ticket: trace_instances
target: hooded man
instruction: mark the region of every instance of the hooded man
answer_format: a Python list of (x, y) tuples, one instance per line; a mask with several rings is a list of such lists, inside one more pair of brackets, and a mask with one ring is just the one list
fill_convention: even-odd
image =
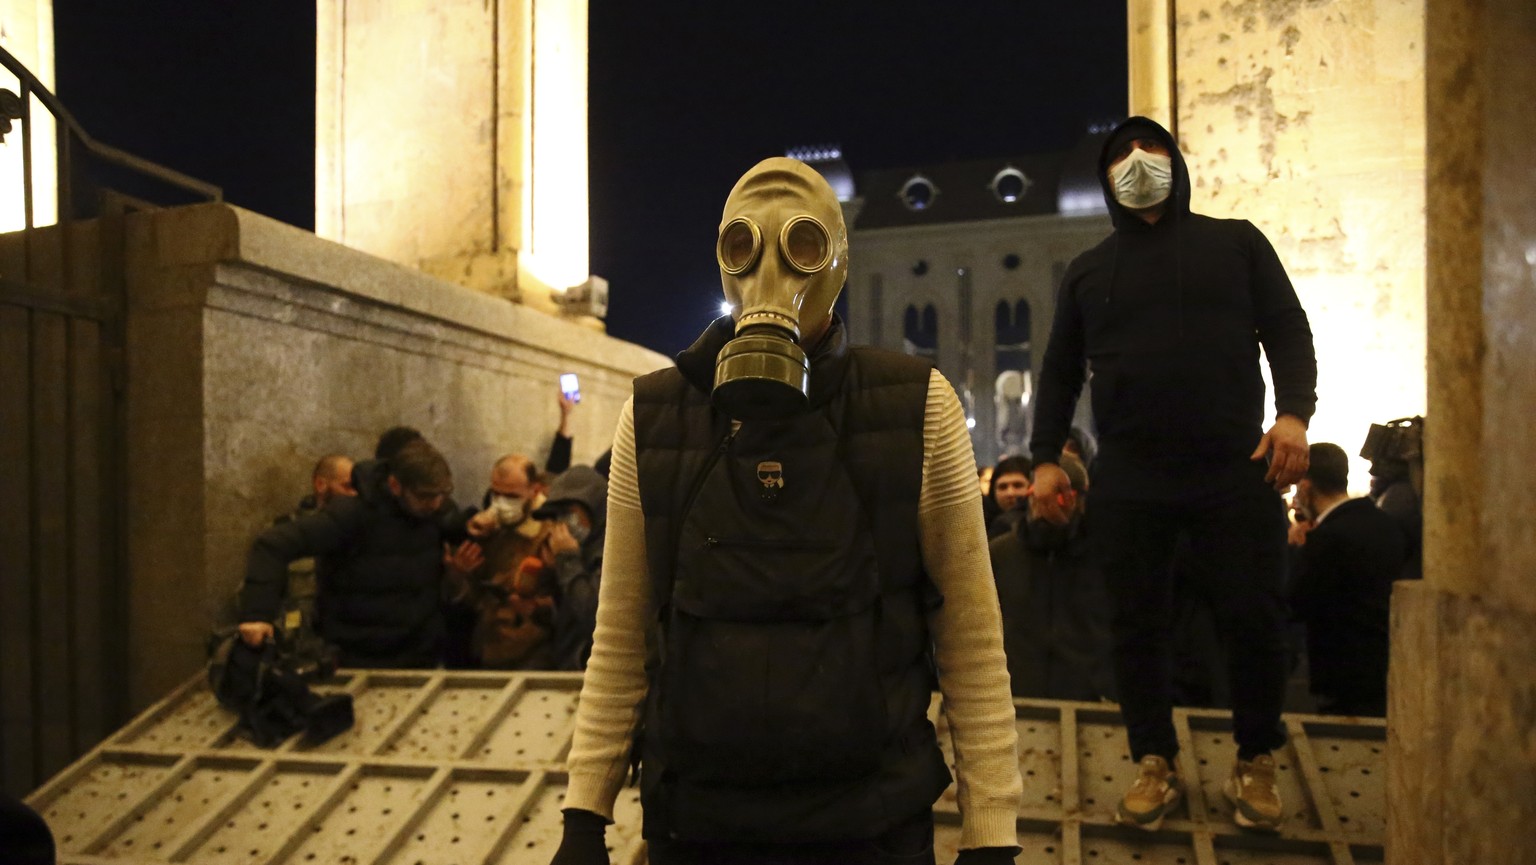
[[(1121, 823), (1154, 830), (1182, 797), (1183, 783), (1175, 769), (1178, 745), (1171, 719), (1169, 561), (1181, 534), (1200, 563), (1216, 620), (1229, 649), (1237, 761), (1227, 788), (1239, 826), (1274, 830), (1283, 818), (1270, 751), (1285, 742), (1279, 721), (1286, 671), (1281, 592), (1287, 523), (1277, 491), (1297, 481), (1307, 468), (1306, 426), (1315, 408), (1316, 365), (1308, 319), (1272, 246), (1251, 222), (1209, 218), (1190, 211), (1190, 176), (1172, 135), (1152, 120), (1134, 116), (1113, 129), (1100, 155), (1100, 179), (1115, 231), (1071, 263), (1061, 285), (1041, 373), (1031, 447), (1035, 469), (1033, 506), (1046, 520), (1067, 521), (1056, 500), (1070, 485), (1057, 463), (1086, 374), (1091, 371), (1092, 406), (1099, 438), (1088, 529), (1114, 604), (1116, 678), (1138, 777), (1116, 812)], [(1259, 366), (1260, 345), (1268, 358), (1275, 389), (1275, 425), (1263, 431), (1265, 389)]]
[(927, 714), (935, 666), (958, 756), (961, 865), (1013, 862), (1019, 794), (1015, 726), (969, 433), (954, 389), (924, 360), (850, 345), (832, 306), (846, 278), (847, 235), (836, 195), (821, 176), (800, 161), (773, 157), (748, 170), (727, 198), (715, 251), (733, 316), (717, 319), (672, 367), (637, 379), (615, 433), (609, 490), (607, 539), (595, 637), (577, 712), (558, 865), (607, 864), (603, 833), (635, 750), (650, 863), (933, 863), (933, 805), (951, 781)]
[(534, 518), (544, 521), (548, 534), (541, 553), (546, 568), (554, 575), (556, 595), (551, 654), (552, 669), (584, 671), (590, 653), (596, 620), (606, 522), (607, 481), (589, 466), (574, 466), (556, 477), (550, 488), (544, 504), (532, 513)]

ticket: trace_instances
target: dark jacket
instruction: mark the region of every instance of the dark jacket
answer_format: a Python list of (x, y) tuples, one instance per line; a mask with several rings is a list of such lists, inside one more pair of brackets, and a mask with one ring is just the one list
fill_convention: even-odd
[(1379, 494), (1372, 496), (1376, 506), (1384, 513), (1391, 517), (1402, 533), (1405, 541), (1406, 559), (1401, 577), (1405, 579), (1418, 579), (1422, 577), (1422, 511), (1419, 498), (1406, 472), (1400, 477), (1387, 481)]
[(1292, 603), (1296, 616), (1307, 624), (1307, 645), (1311, 691), (1326, 704), (1384, 710), (1388, 654), (1389, 604), (1393, 581), (1400, 577), (1406, 556), (1404, 537), (1391, 517), (1381, 512), (1369, 499), (1358, 498), (1340, 504), (1306, 537), (1292, 591)]
[[(1109, 237), (1073, 261), (1060, 285), (1049, 342), (1043, 360), (1031, 445), (1033, 462), (1056, 462), (1070, 428), (1073, 411), (1087, 373), (1091, 375), (1092, 408), (1099, 438), (1094, 496), (1150, 500), (1186, 499), (1232, 483), (1262, 435), (1265, 389), (1259, 368), (1260, 344), (1268, 357), (1276, 387), (1275, 410), (1309, 420), (1315, 408), (1316, 365), (1308, 319), (1274, 250), (1261, 232), (1246, 220), (1215, 219), (1190, 212), (1190, 177), (1170, 133), (1151, 120), (1133, 116), (1113, 131), (1099, 161), (1099, 177), (1115, 229)], [(1164, 141), (1172, 157), (1173, 189), (1163, 217), (1151, 226), (1116, 202), (1107, 175), (1111, 144), (1128, 130)]]
[(357, 497), (336, 497), (319, 511), (266, 529), (253, 543), (241, 596), (241, 621), (271, 621), (281, 612), (288, 562), (307, 556), (318, 556), (317, 624), (321, 635), (339, 648), (343, 667), (431, 667), (439, 663), (443, 633), (442, 598), (443, 544), (464, 539), (466, 515), (448, 501), (432, 518), (420, 519), (406, 512), (387, 486), (388, 467), (380, 461), (366, 461), (353, 468)]
[(559, 670), (584, 670), (591, 652), (598, 600), (606, 522), (607, 481), (589, 466), (574, 466), (557, 477), (552, 484), (541, 509), (557, 510), (563, 503), (576, 503), (584, 506), (592, 522), (590, 534), (581, 542), (579, 551), (557, 554), (554, 569), (558, 588), (556, 598), (551, 655), (552, 668)]
[(1103, 579), (1090, 560), (1088, 542), (1082, 531), (1082, 520), (1076, 519), (1065, 528), (1065, 537), (1045, 538), (1030, 529), (1056, 530), (1028, 520), (1020, 520), (1012, 530), (990, 541), (991, 561), (1003, 618), (1004, 644), (1013, 695), (1020, 697), (1090, 701), (1112, 696), (1110, 610)]

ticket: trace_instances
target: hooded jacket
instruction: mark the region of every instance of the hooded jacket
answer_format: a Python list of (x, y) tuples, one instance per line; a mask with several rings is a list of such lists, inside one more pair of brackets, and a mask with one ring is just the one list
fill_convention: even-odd
[[(1272, 246), (1250, 221), (1211, 218), (1190, 211), (1191, 184), (1187, 166), (1170, 133), (1151, 119), (1132, 116), (1113, 130), (1099, 158), (1099, 178), (1115, 231), (1071, 263), (1059, 289), (1049, 342), (1043, 361), (1030, 451), (1034, 463), (1058, 461), (1086, 375), (1091, 382), (1092, 406), (1100, 447), (1095, 467), (1095, 497), (1146, 500), (1178, 499), (1215, 491), (1242, 475), (1262, 434), (1265, 388), (1258, 364), (1261, 344), (1270, 362), (1277, 414), (1291, 414), (1307, 422), (1315, 409), (1316, 365), (1308, 319)], [(1161, 218), (1151, 225), (1117, 202), (1107, 174), (1118, 145), (1135, 137), (1157, 138), (1169, 149), (1173, 188)]]
[(271, 621), (280, 613), (288, 562), (308, 556), (318, 556), (317, 616), (320, 635), (338, 647), (344, 667), (433, 667), (439, 662), (444, 630), (441, 606), (443, 542), (465, 539), (465, 515), (449, 499), (432, 517), (420, 518), (408, 513), (388, 488), (388, 465), (381, 461), (366, 461), (354, 467), (353, 480), (359, 495), (332, 499), (323, 509), (267, 529), (253, 542), (241, 597), (240, 621)]
[(584, 507), (591, 521), (591, 530), (576, 552), (561, 553), (556, 558), (554, 567), (559, 592), (555, 610), (551, 652), (553, 668), (561, 670), (583, 670), (590, 654), (596, 619), (606, 519), (607, 481), (592, 468), (578, 465), (568, 469), (553, 481), (544, 504), (533, 515), (541, 519), (557, 517), (562, 504), (575, 503)]

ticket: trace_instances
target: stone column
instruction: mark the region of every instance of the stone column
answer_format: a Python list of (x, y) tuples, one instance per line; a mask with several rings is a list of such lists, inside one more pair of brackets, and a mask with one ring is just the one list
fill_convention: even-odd
[[(1424, 0), (1248, 0), (1175, 0), (1172, 33), (1156, 34), (1157, 9), (1171, 0), (1136, 0), (1130, 4), (1132, 111), (1158, 117), (1162, 89), (1135, 86), (1138, 74), (1151, 82), (1170, 62), (1156, 51), (1174, 49), (1174, 89), (1168, 98), (1177, 114), (1177, 135), (1192, 174), (1194, 211), (1214, 216), (1251, 220), (1267, 235), (1285, 265), (1312, 323), (1320, 368), (1318, 412), (1311, 427), (1311, 440), (1336, 442), (1353, 455), (1370, 424), (1419, 413), (1424, 409)], [(1366, 466), (1357, 460), (1352, 486), (1364, 490)]]
[(583, 0), (319, 0), (317, 7), (316, 234), (441, 278), (553, 312), (551, 293), (582, 282), (588, 275), (587, 100), (587, 3)]
[(1536, 846), (1528, 842), (1536, 811), (1536, 491), (1531, 459), (1536, 450), (1536, 302), (1536, 164), (1531, 160), (1536, 89), (1536, 6), (1526, 0), (1427, 0), (1428, 212), (1429, 410), (1426, 428), (1425, 580), (1418, 584), (1400, 584), (1393, 598), (1393, 651), (1389, 714), (1387, 859), (1396, 863), (1465, 862), (1536, 863)]
[[(48, 0), (0, 0), (0, 46), (18, 60), (48, 89), (54, 89), (54, 43), (52, 3)], [(33, 204), (33, 225), (53, 224), (57, 219), (56, 126), (50, 113), (34, 97), (30, 106), (33, 127), (31, 131)], [(22, 124), (13, 120), (13, 129), (0, 146), (0, 232), (16, 231), (24, 227)], [(19, 95), (19, 81), (7, 70), (0, 66), (0, 88)]]
[(1149, 117), (1178, 134), (1174, 112), (1173, 60), (1171, 4), (1174, 0), (1128, 0), (1128, 74), (1129, 114)]

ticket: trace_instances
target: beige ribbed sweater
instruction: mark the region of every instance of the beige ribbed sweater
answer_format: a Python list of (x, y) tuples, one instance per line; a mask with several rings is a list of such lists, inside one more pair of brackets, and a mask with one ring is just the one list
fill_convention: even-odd
[[(958, 800), (963, 818), (961, 848), (1016, 845), (1015, 823), (1021, 788), (1016, 752), (1016, 727), (1001, 636), (1001, 619), (990, 564), (973, 453), (961, 405), (948, 381), (936, 371), (931, 374), (926, 405), (919, 521), (923, 561), (945, 601), (929, 618), (944, 705), (951, 729), (958, 774)], [(568, 768), (570, 780), (564, 807), (584, 809), (608, 817), (626, 777), (631, 740), (646, 692), (644, 631), (654, 616), (638, 487), (632, 400), (624, 405), (615, 435), (610, 480), (604, 563), (593, 649), (582, 688)]]

